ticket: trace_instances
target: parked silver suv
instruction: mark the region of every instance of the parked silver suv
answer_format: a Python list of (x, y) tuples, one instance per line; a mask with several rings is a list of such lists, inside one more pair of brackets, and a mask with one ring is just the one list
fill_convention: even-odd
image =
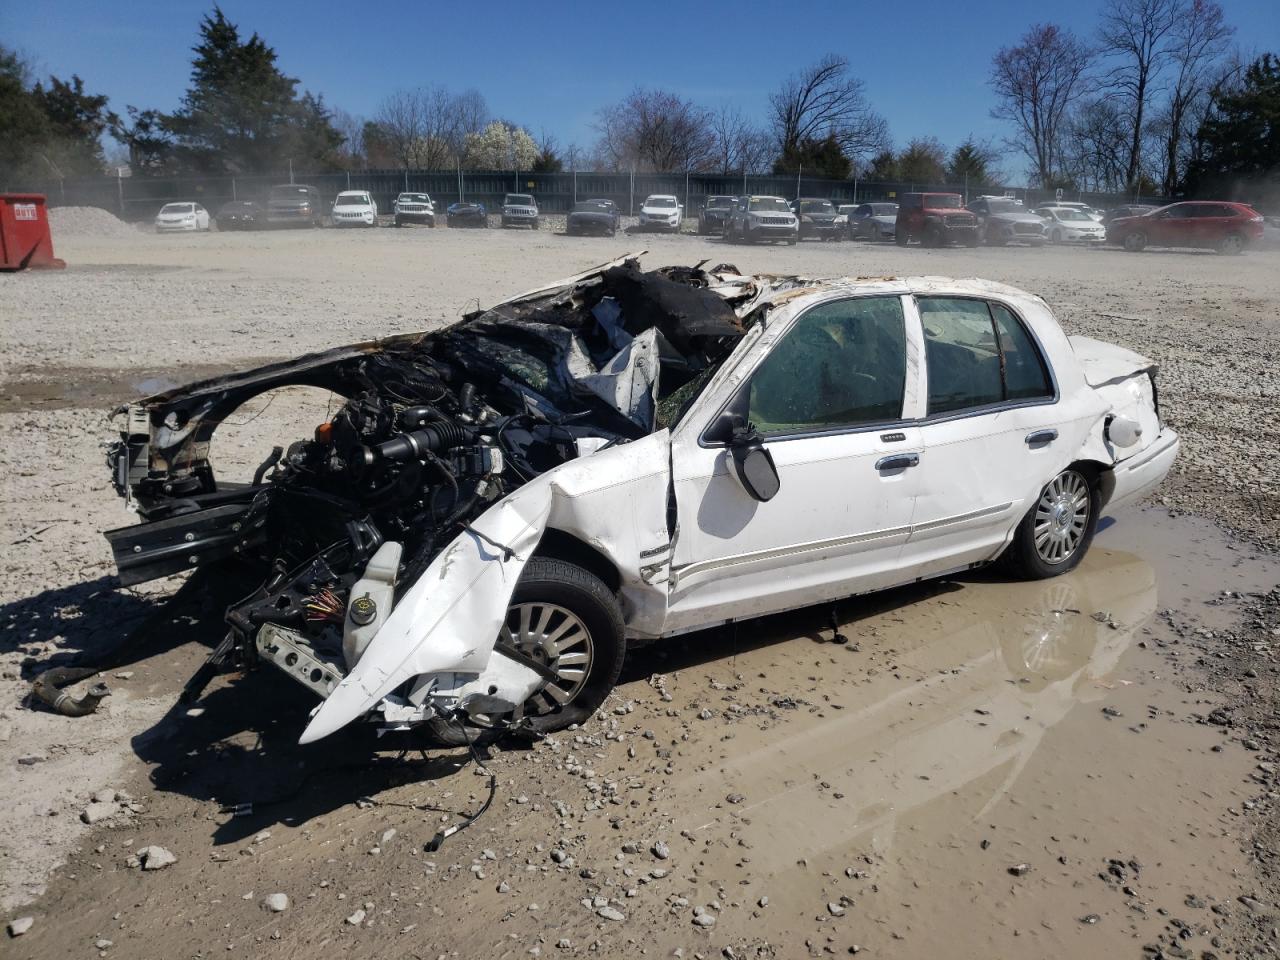
[(505, 228), (511, 226), (528, 226), (536, 231), (539, 227), (539, 212), (534, 196), (527, 194), (506, 194), (504, 198), (501, 217), (501, 226)]

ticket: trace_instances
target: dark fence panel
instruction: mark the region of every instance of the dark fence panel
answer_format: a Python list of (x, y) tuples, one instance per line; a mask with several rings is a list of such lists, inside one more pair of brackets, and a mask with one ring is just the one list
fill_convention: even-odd
[[(1054, 190), (1007, 190), (1001, 187), (895, 182), (836, 181), (792, 176), (583, 172), (554, 174), (489, 171), (366, 170), (336, 173), (294, 174), (291, 181), (316, 186), (328, 200), (347, 188), (370, 191), (382, 212), (390, 212), (397, 194), (403, 191), (427, 192), (443, 207), (460, 199), (483, 202), (491, 213), (499, 210), (505, 192), (533, 193), (544, 213), (565, 213), (577, 199), (610, 199), (627, 215), (636, 213), (645, 197), (651, 194), (675, 194), (691, 217), (711, 195), (763, 194), (793, 199), (799, 196), (824, 197), (838, 204), (896, 200), (901, 194), (916, 191), (959, 193), (968, 200), (984, 193), (1015, 195), (1031, 206), (1055, 199)], [(288, 174), (228, 177), (99, 177), (59, 180), (3, 186), (47, 194), (51, 206), (80, 205), (103, 207), (128, 220), (149, 220), (165, 202), (196, 201), (214, 212), (226, 201), (264, 198), (272, 185), (291, 182)], [(1081, 201), (1105, 208), (1135, 200), (1122, 195), (1066, 191), (1061, 199)], [(1142, 202), (1163, 203), (1161, 198), (1145, 197)]]

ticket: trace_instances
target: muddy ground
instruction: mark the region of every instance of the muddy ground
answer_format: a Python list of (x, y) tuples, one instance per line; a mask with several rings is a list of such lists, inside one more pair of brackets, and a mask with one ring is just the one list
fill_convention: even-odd
[[(741, 248), (692, 237), (585, 239), (527, 233), (389, 229), (194, 236), (54, 236), (67, 272), (0, 277), (0, 530), (5, 531), (0, 605), (0, 893), (6, 920), (33, 917), (29, 931), (0, 944), (12, 956), (312, 956), (338, 949), (360, 956), (823, 956), (1228, 956), (1272, 953), (1278, 900), (1274, 649), (1279, 642), (1280, 445), (1277, 441), (1280, 257), (1042, 249), (932, 251), (852, 244)], [(999, 279), (1045, 295), (1068, 329), (1125, 344), (1160, 361), (1162, 410), (1186, 441), (1180, 465), (1152, 504), (1113, 516), (1076, 574), (1032, 586), (981, 574), (840, 605), (848, 645), (831, 644), (825, 611), (810, 611), (686, 637), (635, 652), (600, 719), (536, 745), (507, 744), (485, 762), (498, 779), (493, 809), (433, 854), (423, 849), (437, 829), (484, 802), (488, 783), (461, 752), (418, 754), (411, 743), (375, 742), (356, 730), (310, 750), (295, 744), (310, 704), (305, 693), (268, 672), (216, 681), (196, 711), (174, 709), (175, 694), (219, 631), (217, 591), (196, 591), (135, 658), (107, 675), (114, 692), (97, 717), (77, 721), (27, 709), (22, 698), (36, 670), (110, 645), (146, 618), (177, 582), (118, 591), (101, 530), (130, 522), (109, 484), (102, 455), (109, 407), (142, 391), (309, 349), (440, 324), (467, 310), (643, 246), (649, 264), (732, 261), (744, 270), (822, 275), (941, 274)], [(295, 389), (247, 409), (214, 451), (229, 472), (250, 470), (275, 441), (309, 432), (332, 398)], [(143, 847), (162, 846), (178, 860), (158, 871), (130, 866)], [(234, 818), (222, 806), (253, 802), (253, 813)]]

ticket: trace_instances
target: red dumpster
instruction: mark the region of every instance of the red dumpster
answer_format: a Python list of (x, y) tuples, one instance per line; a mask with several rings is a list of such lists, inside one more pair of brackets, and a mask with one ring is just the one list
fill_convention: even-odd
[(38, 194), (0, 194), (0, 271), (17, 271), (28, 267), (59, 269), (66, 267), (65, 261), (54, 257), (46, 209), (46, 196)]

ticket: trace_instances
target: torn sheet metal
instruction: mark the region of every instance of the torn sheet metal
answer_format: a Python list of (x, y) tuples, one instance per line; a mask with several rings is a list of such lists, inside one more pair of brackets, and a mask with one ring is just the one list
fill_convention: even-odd
[(545, 475), (530, 482), (480, 516), (434, 559), (413, 586), (407, 591), (352, 670), (321, 705), (300, 738), (302, 744), (321, 739), (372, 709), (381, 699), (415, 676), (442, 672), (481, 673), (487, 664), (517, 581), (545, 529), (551, 505), (550, 478)]

